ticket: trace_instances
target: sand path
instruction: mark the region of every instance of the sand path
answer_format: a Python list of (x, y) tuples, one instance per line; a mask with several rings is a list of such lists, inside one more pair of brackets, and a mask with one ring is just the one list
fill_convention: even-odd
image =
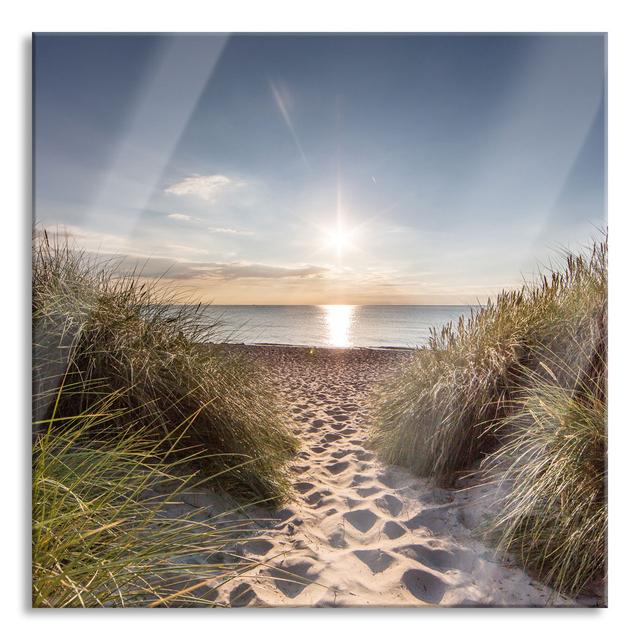
[[(487, 547), (473, 537), (470, 529), (478, 520), (472, 494), (436, 489), (426, 480), (381, 463), (366, 446), (367, 396), (380, 376), (401, 364), (408, 355), (402, 352), (361, 350), (309, 350), (297, 348), (259, 347), (251, 350), (274, 371), (281, 391), (288, 404), (294, 429), (303, 445), (291, 467), (297, 497), (278, 512), (257, 539), (236, 545), (234, 552), (262, 564), (222, 588), (217, 596), (230, 606), (545, 606), (552, 593), (516, 567), (502, 564)], [(573, 604), (561, 599), (556, 604)]]

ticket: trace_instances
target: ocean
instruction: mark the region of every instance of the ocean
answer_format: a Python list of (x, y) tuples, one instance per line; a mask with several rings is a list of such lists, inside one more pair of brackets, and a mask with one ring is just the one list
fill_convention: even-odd
[(423, 345), (428, 337), (430, 327), (441, 327), (451, 321), (456, 322), (461, 315), (468, 317), (474, 307), (470, 306), (436, 305), (306, 305), (302, 306), (210, 305), (203, 308), (204, 316), (217, 324), (216, 335), (227, 341), (248, 344), (282, 344), (324, 347), (380, 347), (413, 348)]

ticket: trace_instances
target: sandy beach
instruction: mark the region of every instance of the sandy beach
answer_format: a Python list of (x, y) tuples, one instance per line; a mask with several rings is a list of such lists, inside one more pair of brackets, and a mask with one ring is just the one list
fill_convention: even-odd
[[(257, 537), (233, 547), (229, 556), (259, 563), (239, 578), (230, 581), (214, 594), (217, 602), (231, 606), (546, 606), (552, 601), (553, 592), (513, 565), (500, 561), (473, 533), (482, 508), (482, 493), (435, 489), (427, 479), (418, 478), (397, 467), (385, 465), (367, 447), (368, 396), (378, 379), (403, 366), (411, 351), (355, 349), (350, 350), (238, 345), (248, 356), (267, 366), (288, 408), (291, 425), (302, 445), (290, 467), (295, 493), (294, 498), (276, 513), (256, 508), (248, 513), (262, 526)], [(556, 596), (554, 605), (571, 606), (575, 602)]]

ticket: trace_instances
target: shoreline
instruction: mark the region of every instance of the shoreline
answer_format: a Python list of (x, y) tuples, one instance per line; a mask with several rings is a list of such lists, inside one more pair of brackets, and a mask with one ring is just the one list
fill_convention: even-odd
[(405, 352), (412, 353), (418, 351), (421, 347), (378, 346), (358, 346), (340, 347), (329, 345), (308, 345), (288, 343), (281, 343), (259, 342), (255, 343), (235, 342), (223, 342), (219, 343), (213, 342), (204, 343), (204, 344), (218, 346), (243, 347), (249, 348), (258, 347), (309, 350), (317, 350), (341, 352), (360, 351), (375, 351)]

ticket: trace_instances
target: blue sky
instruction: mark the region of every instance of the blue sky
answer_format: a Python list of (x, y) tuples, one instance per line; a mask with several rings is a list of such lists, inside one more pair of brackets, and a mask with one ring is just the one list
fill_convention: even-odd
[(34, 83), (36, 220), (43, 228), (63, 230), (88, 251), (121, 256), (124, 269), (143, 260), (148, 276), (168, 272), (168, 279), (210, 303), (472, 303), (516, 285), (564, 246), (579, 250), (605, 226), (605, 37), (600, 35), (537, 36), (423, 35), (281, 35), (98, 36), (40, 35), (35, 38)]

